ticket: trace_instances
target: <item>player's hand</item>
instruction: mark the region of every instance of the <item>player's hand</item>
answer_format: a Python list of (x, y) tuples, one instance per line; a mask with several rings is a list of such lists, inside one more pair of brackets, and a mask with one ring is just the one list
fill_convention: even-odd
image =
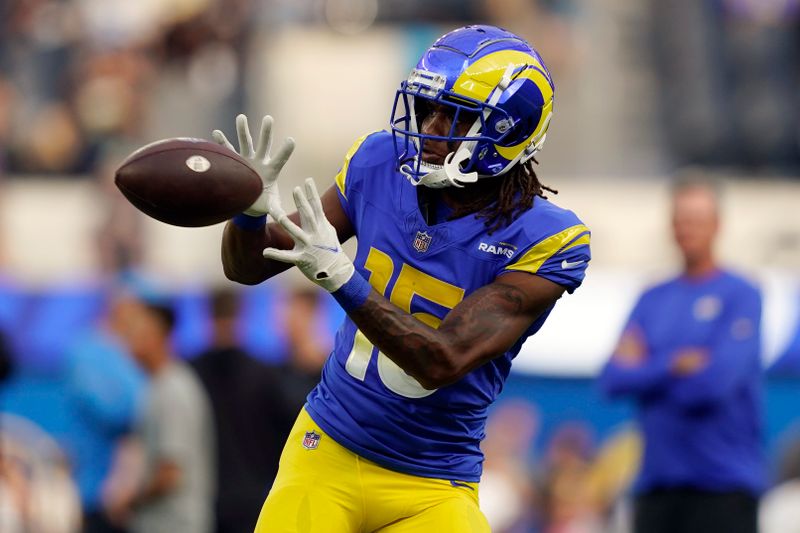
[(695, 374), (706, 368), (709, 363), (709, 355), (706, 350), (699, 348), (686, 348), (675, 354), (670, 367), (673, 374), (680, 376), (687, 376)]
[[(270, 214), (276, 219), (285, 214), (280, 201), (277, 183), (278, 176), (291, 155), (295, 147), (295, 142), (293, 138), (287, 137), (273, 158), (270, 154), (273, 120), (269, 115), (263, 117), (258, 142), (254, 151), (247, 117), (243, 114), (236, 116), (236, 123), (239, 148), (238, 154), (250, 161), (254, 168), (258, 171), (263, 183), (263, 189), (261, 194), (258, 198), (244, 213), (251, 216), (260, 216)], [(214, 130), (211, 137), (219, 144), (236, 151), (221, 130)]]
[(313, 282), (330, 292), (336, 291), (350, 279), (355, 271), (354, 265), (341, 248), (336, 231), (326, 218), (313, 178), (308, 178), (305, 182), (304, 190), (299, 187), (294, 188), (293, 195), (300, 217), (301, 227), (296, 226), (284, 213), (277, 221), (294, 238), (295, 244), (293, 250), (281, 250), (273, 248), (265, 248), (262, 255), (266, 258), (294, 264)]
[(620, 365), (626, 367), (635, 367), (641, 365), (645, 360), (647, 356), (647, 351), (641, 333), (637, 327), (630, 327), (624, 331), (614, 352), (613, 357), (614, 361)]
[(133, 492), (125, 491), (122, 491), (108, 495), (105, 495), (103, 503), (103, 510), (111, 523), (120, 527), (124, 527), (129, 522), (133, 506), (134, 496)]

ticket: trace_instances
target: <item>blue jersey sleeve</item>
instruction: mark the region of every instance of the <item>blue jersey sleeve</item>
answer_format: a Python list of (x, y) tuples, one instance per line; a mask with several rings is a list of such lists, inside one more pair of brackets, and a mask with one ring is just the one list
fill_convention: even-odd
[(560, 229), (538, 240), (516, 255), (513, 260), (502, 269), (501, 273), (516, 271), (523, 271), (543, 277), (566, 288), (570, 294), (582, 283), (585, 276), (587, 266), (591, 258), (590, 249), (590, 231), (583, 223), (576, 223), (564, 229)]
[(643, 323), (645, 310), (647, 306), (649, 293), (645, 293), (638, 301), (632, 311), (613, 353), (602, 369), (598, 381), (600, 388), (607, 397), (627, 396), (642, 397), (658, 391), (668, 382), (669, 376), (668, 359), (661, 354), (653, 353), (647, 343)]
[(391, 134), (381, 131), (365, 135), (357, 139), (346, 153), (342, 166), (335, 177), (335, 181), (342, 207), (353, 225), (357, 230), (360, 224), (363, 205), (363, 197), (366, 192), (366, 181), (373, 173), (374, 167), (384, 165), (394, 159), (393, 140)]

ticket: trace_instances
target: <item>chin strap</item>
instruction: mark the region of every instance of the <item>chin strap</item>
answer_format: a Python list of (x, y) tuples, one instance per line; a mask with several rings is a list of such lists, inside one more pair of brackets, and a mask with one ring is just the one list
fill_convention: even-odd
[(519, 162), (524, 163), (533, 157), (542, 147), (546, 139), (547, 134), (546, 133), (549, 126), (549, 123), (552, 117), (552, 110), (545, 118), (543, 125), (541, 129), (542, 133), (531, 141), (531, 142), (520, 155)]
[(417, 186), (422, 185), (431, 188), (462, 187), (466, 184), (475, 183), (479, 178), (478, 172), (473, 172), (463, 173), (460, 168), (461, 164), (469, 160), (471, 156), (470, 150), (461, 148), (454, 153), (452, 152), (447, 155), (443, 166), (439, 168), (434, 168), (421, 162), (420, 169), (429, 171), (420, 178), (415, 178), (411, 172), (411, 166), (407, 164), (401, 166), (400, 171), (413, 185)]

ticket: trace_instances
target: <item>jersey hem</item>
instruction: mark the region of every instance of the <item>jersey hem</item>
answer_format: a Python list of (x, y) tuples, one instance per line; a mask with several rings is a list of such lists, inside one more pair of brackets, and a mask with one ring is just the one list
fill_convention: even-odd
[(327, 434), (339, 444), (354, 453), (380, 466), (396, 472), (421, 477), (448, 480), (454, 480), (477, 483), (480, 482), (480, 476), (468, 475), (463, 475), (452, 472), (433, 469), (427, 469), (411, 467), (402, 463), (392, 461), (373, 453), (350, 440), (337, 430), (331, 426), (313, 409), (309, 403), (305, 403), (305, 408), (312, 420)]

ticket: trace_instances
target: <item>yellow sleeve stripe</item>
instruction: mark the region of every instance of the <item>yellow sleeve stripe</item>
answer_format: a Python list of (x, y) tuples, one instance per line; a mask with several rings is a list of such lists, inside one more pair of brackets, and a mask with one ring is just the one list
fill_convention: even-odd
[(568, 228), (543, 240), (535, 245), (520, 257), (519, 260), (507, 267), (506, 270), (514, 270), (523, 271), (535, 274), (546, 261), (562, 249), (566, 249), (564, 245), (569, 245), (567, 248), (589, 243), (590, 236), (588, 228), (584, 224), (579, 224)]
[(356, 140), (345, 155), (344, 161), (341, 169), (335, 177), (335, 182), (343, 196), (347, 198), (345, 191), (345, 184), (347, 176), (347, 173), (350, 161), (369, 134), (366, 134)]
[(590, 233), (586, 233), (581, 236), (570, 243), (561, 250), (565, 251), (581, 245), (590, 245)]

